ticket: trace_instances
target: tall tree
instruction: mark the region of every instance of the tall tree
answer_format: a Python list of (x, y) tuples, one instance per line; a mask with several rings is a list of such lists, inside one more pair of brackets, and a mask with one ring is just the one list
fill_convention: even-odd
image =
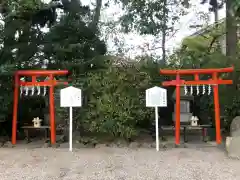
[[(6, 111), (11, 111), (12, 94), (8, 92), (12, 90), (12, 78), (11, 74), (15, 69), (28, 68), (26, 69), (41, 68), (42, 62), (48, 60), (47, 68), (55, 69), (66, 68), (73, 72), (74, 82), (82, 87), (83, 87), (82, 83), (87, 77), (86, 73), (104, 68), (103, 58), (96, 58), (100, 55), (104, 55), (107, 49), (104, 41), (100, 40), (96, 31), (99, 20), (92, 20), (96, 17), (95, 19), (99, 19), (100, 14), (94, 16), (89, 7), (81, 4), (79, 0), (53, 0), (49, 3), (44, 3), (40, 0), (0, 0), (0, 11), (3, 23), (0, 23), (0, 41), (2, 45), (0, 48), (0, 56), (1, 60), (0, 65), (0, 82), (4, 84), (4, 90), (2, 87), (0, 94), (0, 100), (4, 99), (8, 103), (4, 103), (0, 108), (0, 114), (7, 115)], [(4, 77), (2, 72), (6, 70), (11, 71), (9, 76)], [(59, 17), (56, 10), (63, 10), (63, 14)], [(43, 31), (42, 27), (47, 28), (49, 31)], [(6, 68), (9, 63), (13, 68)], [(95, 24), (95, 27), (91, 28), (91, 24)], [(81, 81), (77, 78), (82, 78)]]
[(233, 1), (231, 0), (226, 0), (226, 55), (231, 58), (236, 58), (237, 48), (237, 27), (236, 18), (235, 14), (232, 13), (233, 3)]
[[(84, 38), (88, 41), (92, 38), (99, 42), (100, 41), (95, 34), (100, 14), (101, 4), (97, 6), (94, 15), (92, 15), (88, 6), (82, 6), (80, 0), (73, 0), (69, 1), (63, 0), (53, 0), (49, 3), (44, 3), (40, 0), (31, 1), (27, 0), (20, 0), (16, 1), (10, 0), (5, 1), (0, 1), (1, 12), (5, 25), (3, 29), (4, 36), (3, 41), (4, 46), (0, 51), (0, 56), (5, 60), (12, 60), (12, 62), (16, 62), (16, 60), (22, 64), (32, 65), (34, 60), (39, 61), (42, 54), (43, 46), (46, 53), (46, 47), (49, 47), (50, 41), (53, 35), (52, 30), (56, 35), (56, 32), (65, 35), (63, 31), (72, 20), (76, 24), (80, 24), (77, 30), (71, 33), (83, 32), (81, 37), (88, 36)], [(68, 18), (60, 18), (60, 22), (57, 22), (57, 9), (60, 9), (64, 10), (64, 17), (68, 16)], [(43, 33), (40, 27), (47, 27), (51, 29), (48, 33)], [(91, 45), (85, 47), (85, 52), (91, 49), (95, 44), (91, 43)], [(57, 39), (59, 42), (67, 39), (67, 37), (64, 39)], [(84, 22), (84, 19), (88, 19), (90, 22)], [(106, 52), (106, 48), (104, 44), (103, 51)], [(61, 22), (65, 24), (65, 26), (60, 26)], [(48, 59), (53, 57), (44, 57)], [(56, 42), (56, 38), (52, 41)], [(95, 17), (92, 20), (91, 17)], [(95, 26), (89, 26), (93, 24)], [(55, 31), (57, 27), (58, 31)], [(77, 42), (79, 39), (76, 39)], [(86, 56), (86, 54), (82, 57)]]
[[(236, 57), (237, 47), (237, 31), (236, 16), (239, 12), (240, 2), (239, 0), (202, 0), (202, 2), (200, 3), (204, 4), (208, 2), (210, 6), (209, 10), (215, 13), (215, 21), (218, 20), (218, 15), (217, 11), (218, 9), (223, 7), (224, 3), (226, 3), (226, 55), (230, 58), (234, 58)], [(184, 0), (185, 4), (189, 3), (189, 0)]]
[(180, 16), (184, 14), (182, 2), (175, 0), (168, 0), (154, 1), (140, 0), (142, 1), (132, 0), (126, 1), (122, 0), (126, 13), (121, 17), (121, 23), (124, 28), (125, 32), (129, 32), (133, 30), (137, 30), (141, 34), (148, 34), (152, 35), (156, 37), (161, 37), (162, 60), (165, 65), (166, 59), (166, 50), (165, 46), (167, 37), (171, 36), (174, 29), (174, 25), (175, 25)]
[(238, 17), (240, 16), (240, 0), (232, 0), (232, 1), (231, 5), (230, 10), (233, 16), (234, 15)]
[(102, 0), (96, 0), (96, 2), (94, 14), (93, 19), (91, 25), (91, 29), (95, 32), (97, 31), (98, 25), (100, 19), (101, 11), (102, 4)]
[(202, 4), (206, 4), (208, 1), (208, 3), (210, 6), (209, 11), (214, 13), (215, 20), (215, 24), (219, 19), (218, 10), (222, 8), (223, 8), (223, 6), (225, 2), (224, 0), (204, 0), (200, 3)]
[(162, 63), (165, 64), (166, 64), (166, 42), (167, 32), (168, 26), (167, 22), (168, 14), (167, 4), (167, 0), (164, 0), (163, 3), (163, 12), (162, 27), (162, 41), (161, 45), (162, 49)]
[[(215, 27), (216, 29), (218, 28), (219, 16), (219, 12), (218, 14), (219, 9), (223, 8), (224, 2), (223, 0), (211, 0), (208, 2), (208, 0), (204, 0), (200, 3), (202, 4), (206, 4), (207, 2), (209, 3), (210, 7), (209, 6), (209, 11), (214, 13), (214, 19)], [(217, 35), (215, 39), (213, 40), (216, 41), (217, 45), (219, 49), (221, 48), (221, 44), (218, 39), (219, 36)]]

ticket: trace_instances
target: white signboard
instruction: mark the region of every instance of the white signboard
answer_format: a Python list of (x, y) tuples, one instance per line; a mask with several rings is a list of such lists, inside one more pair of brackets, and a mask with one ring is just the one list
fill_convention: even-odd
[(156, 141), (156, 151), (159, 151), (159, 130), (158, 123), (159, 125), (158, 115), (159, 117), (158, 111), (158, 107), (167, 107), (167, 90), (156, 86), (152, 88), (146, 90), (146, 106), (149, 107), (155, 107), (155, 123)]
[(73, 120), (72, 115), (73, 113), (72, 108), (75, 107), (81, 107), (82, 105), (81, 89), (76, 88), (72, 86), (65, 88), (60, 90), (60, 106), (63, 107), (69, 107), (69, 141), (69, 151), (72, 151), (72, 138)]
[(81, 107), (82, 105), (81, 89), (76, 88), (72, 86), (65, 88), (60, 90), (60, 106), (63, 107)]
[(151, 88), (146, 90), (146, 106), (149, 107), (167, 107), (167, 91), (166, 89), (155, 86), (156, 87)]

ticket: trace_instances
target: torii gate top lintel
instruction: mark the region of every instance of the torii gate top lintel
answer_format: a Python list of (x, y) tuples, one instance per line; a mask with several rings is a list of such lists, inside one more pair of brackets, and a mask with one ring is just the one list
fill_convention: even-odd
[(16, 71), (15, 75), (17, 75), (22, 76), (20, 75), (28, 76), (32, 76), (36, 75), (34, 76), (38, 75), (36, 76), (51, 75), (65, 75), (69, 73), (68, 70), (20, 70)]
[[(162, 85), (165, 86), (187, 85), (193, 85), (191, 86), (197, 85), (201, 85), (226, 84), (233, 84), (233, 81), (231, 80), (223, 80), (220, 78), (218, 76), (219, 73), (228, 73), (233, 72), (234, 68), (233, 66), (231, 67), (226, 68), (210, 69), (189, 69), (173, 70), (169, 70), (163, 69), (165, 70), (160, 70), (160, 74), (167, 75), (174, 75), (176, 76), (176, 80), (168, 81), (163, 82)], [(194, 80), (190, 80), (188, 81), (180, 79), (180, 75), (194, 75)], [(200, 80), (199, 77), (200, 74), (211, 74), (212, 76), (212, 78), (207, 80)]]
[(176, 74), (183, 75), (200, 74), (204, 74), (221, 73), (226, 73), (233, 72), (234, 68), (233, 66), (231, 67), (226, 68), (210, 69), (184, 69), (174, 70), (166, 69), (160, 70), (160, 74), (169, 75), (178, 75)]

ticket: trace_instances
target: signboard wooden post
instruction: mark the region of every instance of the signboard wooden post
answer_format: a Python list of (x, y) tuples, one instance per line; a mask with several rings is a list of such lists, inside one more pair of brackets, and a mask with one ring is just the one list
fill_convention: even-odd
[(155, 122), (156, 144), (156, 151), (159, 151), (159, 130), (158, 123), (159, 125), (158, 114), (158, 107), (167, 107), (167, 90), (156, 86), (152, 88), (146, 90), (146, 107), (155, 107)]
[(69, 141), (69, 151), (72, 151), (72, 117), (72, 108), (75, 107), (81, 107), (82, 105), (82, 94), (81, 89), (76, 88), (72, 86), (65, 88), (60, 90), (60, 106), (63, 107), (69, 107)]

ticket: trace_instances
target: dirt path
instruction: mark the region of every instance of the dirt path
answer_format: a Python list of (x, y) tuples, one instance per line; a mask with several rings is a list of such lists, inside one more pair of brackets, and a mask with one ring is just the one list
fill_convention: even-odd
[(153, 149), (144, 149), (144, 148), (136, 150), (113, 148), (83, 149), (70, 153), (65, 149), (33, 149), (29, 150), (0, 148), (0, 180), (61, 180), (59, 179), (67, 180), (157, 180), (155, 179), (164, 180), (216, 180), (240, 180), (240, 173), (239, 169), (240, 165), (240, 161), (228, 159), (223, 152), (215, 148), (206, 148), (201, 150), (193, 149), (174, 149), (157, 152)]

